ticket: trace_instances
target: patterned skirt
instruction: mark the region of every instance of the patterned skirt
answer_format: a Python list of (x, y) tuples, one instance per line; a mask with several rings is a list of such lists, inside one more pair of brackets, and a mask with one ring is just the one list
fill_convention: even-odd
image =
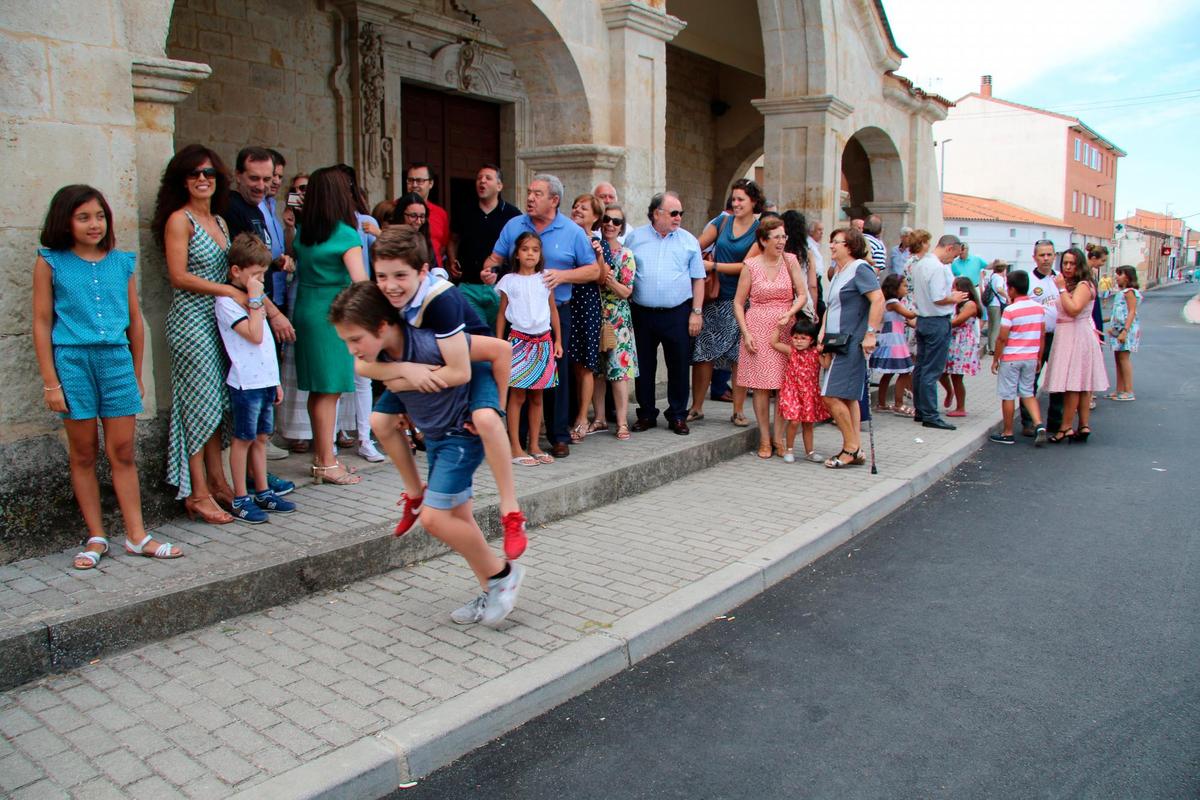
[(512, 329), (509, 339), (512, 349), (512, 367), (509, 384), (512, 388), (531, 389), (544, 389), (558, 386), (552, 331), (548, 331), (537, 335), (530, 335)]
[[(166, 322), (166, 337), (171, 356), (172, 404), (170, 414), (166, 481), (179, 488), (175, 499), (185, 499), (193, 494), (188, 459), (200, 451), (214, 433), (221, 433), (223, 446), (228, 442), (228, 430), (225, 424), (229, 403), (225, 380), (228, 364), (217, 330), (213, 297), (176, 290)], [(208, 487), (194, 487), (206, 494)]]
[(715, 369), (729, 369), (738, 363), (740, 344), (740, 331), (733, 313), (733, 300), (710, 302), (703, 307), (702, 328), (695, 341), (692, 357), (692, 363), (701, 363), (712, 362)]
[(594, 283), (574, 285), (570, 305), (571, 310), (567, 349), (570, 363), (584, 365), (592, 373), (600, 373), (599, 359), (601, 316), (601, 303), (599, 287)]

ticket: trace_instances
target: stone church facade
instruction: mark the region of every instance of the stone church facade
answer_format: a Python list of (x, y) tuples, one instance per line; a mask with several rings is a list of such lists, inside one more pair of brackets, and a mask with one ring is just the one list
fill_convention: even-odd
[(164, 321), (171, 297), (163, 260), (147, 228), (161, 171), (177, 146), (196, 141), (212, 146), (229, 162), (246, 143), (275, 147), (288, 158), (288, 175), (341, 161), (355, 165), (372, 202), (403, 192), (403, 163), (417, 159), (433, 163), (443, 206), (472, 201), (468, 182), (482, 161), (496, 161), (506, 172), (506, 197), (522, 202), (524, 182), (537, 171), (562, 177), (569, 199), (605, 179), (617, 186), (631, 219), (641, 219), (650, 194), (665, 187), (680, 191), (693, 232), (722, 207), (729, 185), (762, 158), (764, 190), (780, 209), (797, 208), (831, 228), (849, 211), (878, 212), (891, 236), (906, 223), (940, 231), (941, 217), (931, 125), (945, 116), (948, 103), (893, 74), (902, 60), (879, 0), (394, 0), (9, 0), (0, 11), (0, 178), (6, 190), (0, 197), (0, 354), (7, 379), (0, 396), (0, 561), (67, 543), (78, 531), (61, 427), (43, 405), (30, 332), (31, 270), (38, 232), (51, 194), (64, 183), (90, 183), (104, 191), (113, 208), (118, 246), (138, 252), (140, 290), (147, 328), (145, 405), (139, 444), (147, 509), (152, 520), (172, 511), (161, 481), (170, 388)]

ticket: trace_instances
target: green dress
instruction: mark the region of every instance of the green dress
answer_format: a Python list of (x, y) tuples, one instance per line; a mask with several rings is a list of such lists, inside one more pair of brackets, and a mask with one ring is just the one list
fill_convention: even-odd
[(343, 260), (344, 253), (353, 248), (361, 248), (362, 244), (357, 231), (343, 223), (339, 223), (328, 239), (313, 245), (305, 245), (297, 234), (295, 241), (297, 291), (292, 322), (296, 330), (295, 359), (298, 389), (311, 392), (339, 394), (355, 391), (353, 358), (328, 319), (329, 309), (335, 297), (352, 282)]

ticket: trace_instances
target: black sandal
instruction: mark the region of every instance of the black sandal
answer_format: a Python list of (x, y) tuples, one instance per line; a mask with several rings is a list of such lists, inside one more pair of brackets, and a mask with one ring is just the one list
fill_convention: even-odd
[(1069, 442), (1075, 439), (1076, 435), (1075, 431), (1071, 428), (1066, 430), (1061, 430), (1057, 432), (1047, 440), (1049, 443), (1056, 444), (1064, 442), (1064, 441)]
[[(854, 465), (853, 458), (857, 455), (854, 452), (842, 449), (839, 453), (831, 457), (824, 462), (824, 467), (832, 469), (843, 469)], [(845, 462), (840, 459), (841, 455), (846, 455), (852, 458), (851, 462)]]
[(1085, 443), (1087, 442), (1091, 432), (1090, 426), (1082, 426), (1079, 430), (1071, 435), (1071, 439), (1076, 442)]

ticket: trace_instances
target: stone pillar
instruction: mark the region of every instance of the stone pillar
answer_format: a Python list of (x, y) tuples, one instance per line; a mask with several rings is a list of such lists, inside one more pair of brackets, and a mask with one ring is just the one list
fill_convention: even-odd
[(649, 3), (638, 0), (609, 0), (601, 9), (609, 34), (611, 103), (610, 136), (613, 143), (624, 147), (625, 158), (613, 174), (600, 176), (613, 182), (625, 204), (626, 213), (641, 218), (640, 210), (646, 207), (652, 194), (666, 188), (666, 43), (671, 40), (686, 26), (685, 22), (664, 12), (661, 2)]
[(914, 220), (915, 204), (907, 201), (899, 200), (895, 201), (874, 201), (867, 204), (871, 213), (879, 216), (883, 223), (883, 240), (890, 245), (898, 242), (900, 229), (905, 226), (915, 227)]
[(141, 307), (146, 323), (146, 339), (143, 374), (145, 388), (144, 415), (150, 417), (170, 408), (170, 356), (165, 340), (165, 318), (171, 302), (171, 288), (167, 278), (165, 258), (160, 247), (154, 242), (150, 227), (162, 173), (174, 152), (175, 106), (189, 95), (198, 83), (212, 73), (208, 65), (170, 59), (134, 56), (131, 66), (135, 121), (134, 138), (139, 244), (139, 270)]
[(837, 220), (841, 149), (838, 132), (853, 107), (832, 95), (755, 99), (752, 104), (764, 115), (764, 190), (767, 196), (775, 199), (780, 209), (796, 208), (802, 210), (808, 220), (822, 220), (827, 233), (832, 230)]

